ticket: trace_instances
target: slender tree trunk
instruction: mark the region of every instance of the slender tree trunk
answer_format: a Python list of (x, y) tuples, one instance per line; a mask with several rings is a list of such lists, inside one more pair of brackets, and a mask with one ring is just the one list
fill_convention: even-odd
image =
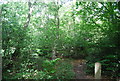
[(16, 60), (17, 56), (21, 55), (20, 54), (20, 48), (18, 47), (17, 46), (15, 51), (12, 55), (12, 60)]
[(56, 39), (54, 40), (54, 44), (52, 52), (53, 53), (52, 58), (53, 59), (57, 58), (56, 57), (57, 49), (56, 49), (58, 45), (57, 43), (59, 39), (59, 35), (60, 37), (59, 33), (59, 29), (60, 23), (59, 16), (58, 12), (59, 14), (59, 0), (58, 0), (56, 6), (58, 7), (55, 15), (56, 25), (57, 31), (56, 29), (57, 34), (56, 35)]
[[(27, 20), (25, 24), (24, 25), (25, 30), (28, 26), (30, 22), (31, 12), (32, 14), (31, 8), (31, 4), (30, 0), (29, 0), (28, 5), (28, 11), (29, 9)], [(19, 46), (21, 42), (19, 42), (17, 47), (16, 47), (15, 51), (12, 55), (12, 59), (16, 59), (18, 55), (19, 57), (20, 53), (20, 47)], [(21, 37), (21, 41), (23, 42), (24, 38), (25, 37)]]
[(56, 57), (56, 48), (54, 46), (52, 52), (53, 53), (52, 58), (53, 61)]
[[(75, 13), (74, 15), (75, 8), (74, 10), (75, 4), (75, 0), (74, 0), (72, 8), (73, 13), (72, 11), (72, 20), (73, 32), (73, 37), (75, 38), (76, 37), (75, 32), (76, 32), (75, 29)], [(74, 46), (73, 47), (74, 51), (73, 51), (76, 56), (76, 54), (77, 52), (75, 43), (74, 41)]]
[(29, 0), (28, 5), (28, 10), (29, 10), (28, 14), (27, 21), (24, 26), (25, 28), (28, 27), (29, 23), (30, 23), (30, 19), (32, 11), (31, 8), (31, 4), (30, 0)]

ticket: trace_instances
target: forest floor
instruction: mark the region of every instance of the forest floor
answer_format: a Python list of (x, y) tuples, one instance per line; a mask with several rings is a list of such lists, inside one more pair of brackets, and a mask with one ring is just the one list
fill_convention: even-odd
[[(73, 69), (75, 73), (75, 78), (73, 79), (91, 79), (91, 80), (95, 78), (91, 75), (86, 75), (85, 71), (86, 69), (86, 61), (83, 59), (79, 59), (77, 60), (72, 60), (71, 62), (73, 66)], [(103, 76), (100, 78), (105, 80), (103, 81), (107, 81), (110, 79), (114, 79), (115, 78), (111, 78), (106, 76)], [(107, 79), (108, 79), (108, 80), (107, 80)]]
[(75, 73), (75, 79), (93, 79), (93, 77), (91, 76), (87, 76), (85, 73), (86, 63), (85, 65), (85, 60), (81, 59), (77, 59), (79, 60), (74, 60), (72, 61), (73, 69)]

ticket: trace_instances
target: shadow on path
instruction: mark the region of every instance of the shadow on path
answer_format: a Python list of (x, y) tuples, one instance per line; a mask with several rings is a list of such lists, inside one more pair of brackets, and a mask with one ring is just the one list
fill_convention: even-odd
[(73, 66), (74, 69), (73, 69), (75, 73), (75, 79), (92, 79), (92, 77), (88, 76), (87, 77), (84, 71), (86, 67), (86, 61), (81, 59), (78, 60), (75, 60), (72, 62)]

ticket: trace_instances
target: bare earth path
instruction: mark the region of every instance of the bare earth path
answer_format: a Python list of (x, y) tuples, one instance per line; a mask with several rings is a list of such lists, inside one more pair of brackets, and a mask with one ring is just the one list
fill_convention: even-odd
[(72, 62), (75, 74), (75, 79), (90, 79), (91, 77), (90, 76), (86, 76), (85, 72), (84, 71), (85, 67), (86, 68), (85, 64), (85, 60), (79, 59), (80, 60), (75, 60)]

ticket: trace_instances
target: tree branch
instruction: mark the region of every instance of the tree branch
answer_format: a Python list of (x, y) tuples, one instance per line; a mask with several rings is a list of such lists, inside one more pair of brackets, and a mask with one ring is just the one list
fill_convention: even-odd
[(31, 12), (32, 12), (31, 9), (31, 4), (30, 0), (29, 0), (28, 4), (28, 8), (29, 12), (28, 13), (27, 22), (25, 23), (24, 28), (28, 27), (28, 26), (30, 22)]

